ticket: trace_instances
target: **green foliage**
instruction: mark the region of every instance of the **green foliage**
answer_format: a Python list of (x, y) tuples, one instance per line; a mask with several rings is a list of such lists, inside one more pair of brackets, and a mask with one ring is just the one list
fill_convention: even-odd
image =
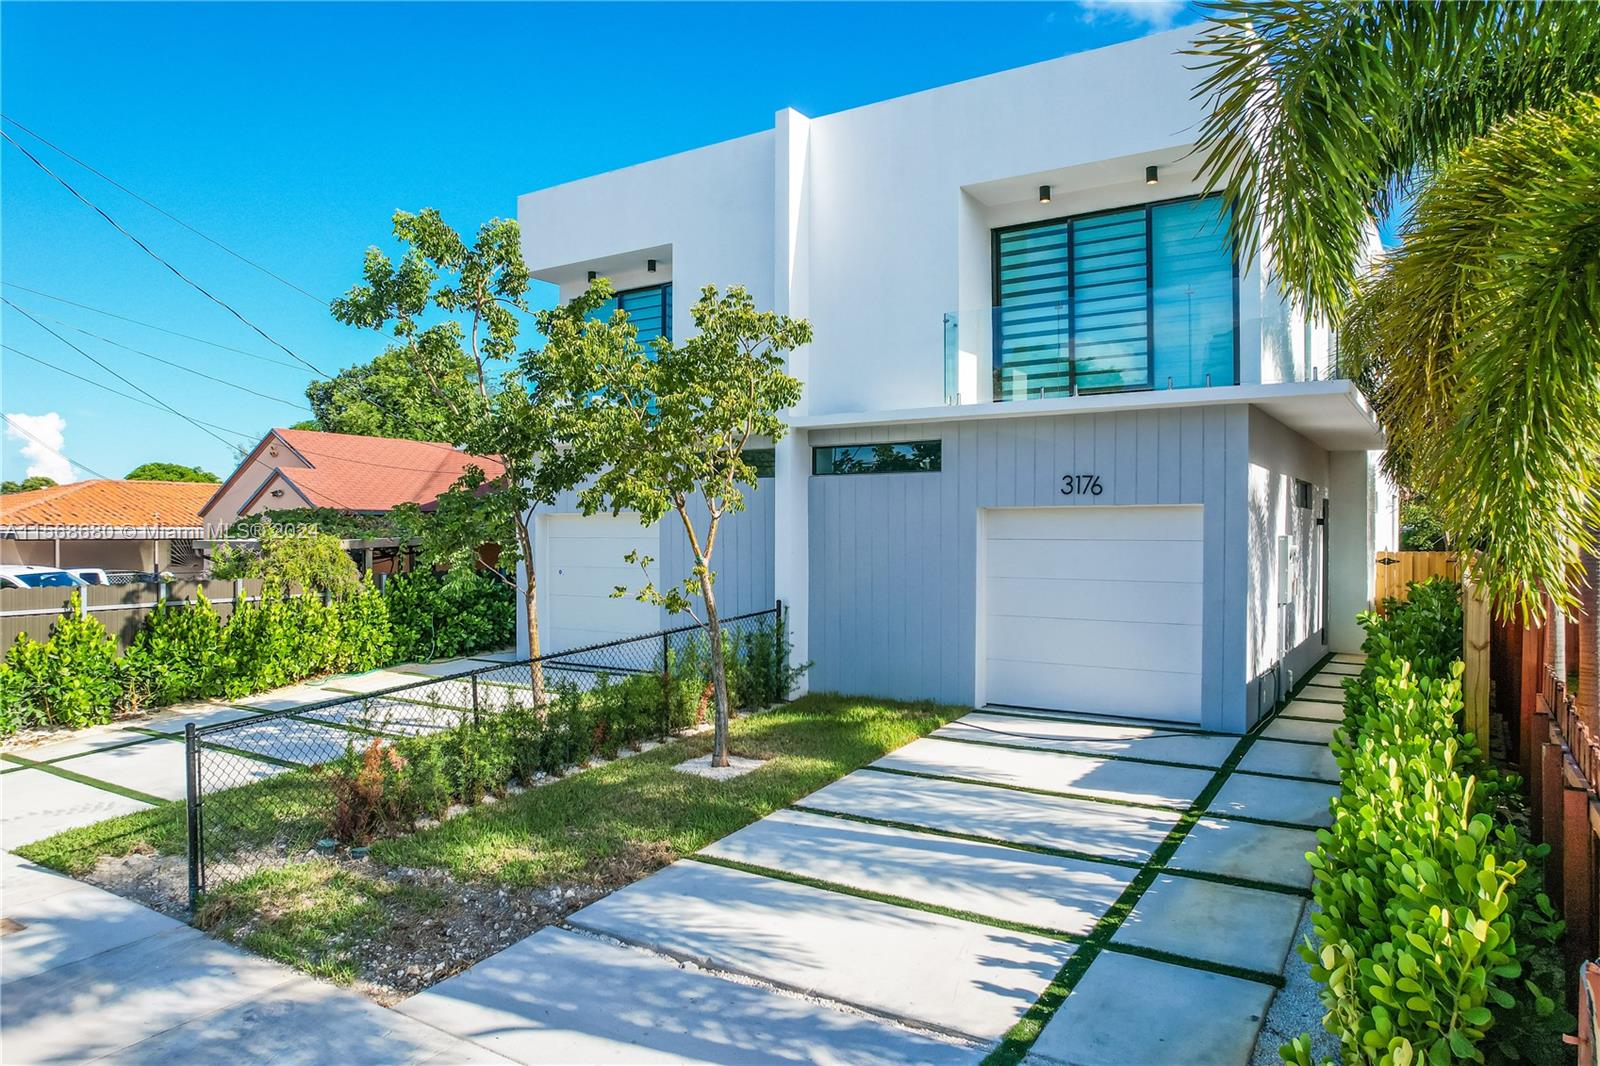
[(1402, 501), (1400, 510), (1401, 538), (1401, 551), (1435, 551), (1448, 549), (1449, 543), (1448, 535), (1433, 509), (1422, 496), (1413, 496)]
[(121, 661), (124, 705), (131, 711), (198, 698), (209, 698), (220, 694), (231, 664), (223, 650), (223, 622), (203, 594), (193, 606), (166, 604), (150, 613)]
[(197, 466), (188, 466), (167, 462), (147, 462), (136, 467), (125, 476), (124, 480), (135, 481), (156, 481), (206, 483), (220, 483), (220, 477)]
[(260, 578), (264, 581), (263, 596), (282, 597), (305, 589), (342, 597), (356, 591), (360, 584), (360, 575), (354, 561), (334, 535), (310, 529), (286, 531), (268, 518), (260, 522), (257, 546), (254, 550), (224, 543), (215, 553), (212, 575), (216, 579)]
[(94, 615), (79, 616), (79, 595), (75, 590), (68, 609), (52, 626), (50, 638), (40, 643), (21, 633), (6, 655), (7, 682), (3, 685), (8, 707), (0, 717), (13, 728), (61, 726), (78, 728), (110, 721), (121, 690), (115, 643)]
[(403, 661), (452, 657), (507, 645), (515, 639), (516, 611), (510, 587), (489, 576), (472, 572), (449, 579), (442, 578), (428, 569), (390, 576), (385, 592), (396, 659)]
[(6, 480), (0, 483), (0, 494), (8, 494), (55, 486), (57, 482), (53, 479), (43, 475), (35, 475), (19, 480)]
[[(1319, 848), (1309, 856), (1314, 872), (1316, 946), (1308, 942), (1301, 949), (1322, 989), (1326, 1027), (1341, 1038), (1344, 1062), (1382, 1064), (1483, 1062), (1504, 1019), (1518, 1040), (1527, 1039), (1529, 1026), (1519, 1012), (1552, 1019), (1555, 1003), (1528, 978), (1526, 961), (1540, 943), (1551, 943), (1559, 929), (1549, 902), (1537, 889), (1539, 849), (1528, 846), (1496, 804), (1511, 792), (1485, 762), (1472, 736), (1461, 734), (1460, 587), (1438, 579), (1412, 588), (1408, 603), (1389, 602), (1386, 615), (1364, 614), (1367, 662), (1359, 679), (1347, 688), (1346, 719), (1332, 746), (1341, 779), (1331, 827), (1318, 832)], [(1286, 1062), (1310, 1066), (1309, 1043), (1300, 1040), (1282, 1049)]]
[[(1200, 134), (1204, 180), (1223, 191), (1245, 260), (1262, 244), (1284, 289), (1340, 329), (1340, 358), (1370, 397), (1389, 438), (1384, 464), (1396, 481), (1427, 496), (1451, 542), (1478, 547), (1477, 574), (1499, 613), (1541, 618), (1546, 595), (1573, 614), (1568, 578), (1600, 526), (1600, 122), (1600, 8), (1590, 3), (1404, 3), (1388, 0), (1328, 4), (1309, 0), (1223, 0), (1206, 6), (1215, 20), (1194, 45), (1205, 77), (1197, 93), (1215, 104)], [(1415, 197), (1401, 247), (1368, 276), (1371, 220)]]
[(450, 440), (454, 411), (474, 401), (474, 363), (464, 352), (440, 353), (432, 364), (432, 381), (417, 373), (408, 348), (391, 346), (368, 363), (346, 368), (332, 378), (313, 380), (304, 392), (315, 418), (295, 428), (368, 436), (431, 441)]
[(707, 285), (691, 311), (697, 332), (678, 345), (659, 337), (648, 351), (638, 343), (635, 329), (620, 309), (607, 321), (593, 321), (588, 314), (611, 290), (601, 281), (579, 302), (538, 316), (548, 344), (524, 359), (524, 370), (558, 414), (558, 436), (579, 468), (597, 471), (578, 496), (585, 513), (634, 511), (646, 525), (676, 511), (695, 561), (679, 585), (661, 588), (648, 576), (652, 559), (630, 554), (646, 576), (635, 597), (675, 612), (690, 612), (695, 598), (702, 602), (711, 645), (716, 702), (716, 765), (725, 765), (729, 704), (714, 589), (713, 553), (721, 518), (744, 509), (744, 490), (757, 488), (756, 472), (742, 456), (753, 436), (778, 441), (788, 429), (779, 414), (799, 401), (803, 385), (785, 371), (787, 354), (812, 339), (810, 323), (771, 312), (758, 312), (749, 292), (737, 285), (724, 294)]
[(240, 518), (225, 531), (224, 537), (252, 539), (259, 537), (263, 523), (269, 521), (281, 530), (313, 527), (320, 532), (342, 539), (362, 539), (393, 538), (403, 536), (403, 531), (389, 514), (365, 514), (348, 512), (330, 508), (309, 507), (272, 510)]

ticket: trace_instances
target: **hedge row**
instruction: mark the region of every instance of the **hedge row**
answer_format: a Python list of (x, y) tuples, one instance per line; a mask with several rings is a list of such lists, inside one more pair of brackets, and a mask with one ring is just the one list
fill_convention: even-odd
[(366, 583), (356, 593), (324, 603), (315, 595), (240, 604), (225, 623), (203, 596), (197, 603), (153, 609), (124, 655), (94, 614), (79, 618), (76, 598), (42, 643), (20, 634), (0, 665), (0, 736), (24, 727), (82, 727), (107, 722), (116, 717), (187, 700), (241, 697), (327, 673), (368, 670), (398, 662), (459, 655), (507, 645), (515, 638), (515, 608), (509, 588), (482, 574), (447, 582), (428, 571), (394, 577), (383, 592)]
[[(392, 740), (374, 738), (321, 768), (330, 789), (329, 836), (347, 845), (365, 844), (378, 837), (410, 830), (418, 818), (437, 818), (452, 804), (474, 805), (488, 795), (503, 795), (512, 784), (531, 785), (542, 776), (560, 774), (597, 756), (614, 759), (625, 746), (637, 751), (643, 740), (703, 722), (712, 711), (707, 650), (703, 638), (674, 652), (670, 670), (613, 677), (602, 674), (584, 691), (570, 681), (553, 681), (543, 706), (515, 705), (432, 736)], [(731, 707), (760, 708), (782, 700), (799, 671), (776, 661), (779, 644), (787, 649), (787, 639), (768, 622), (724, 634)]]
[[(1388, 602), (1385, 615), (1364, 614), (1366, 663), (1359, 677), (1346, 683), (1346, 717), (1331, 746), (1342, 777), (1330, 828), (1318, 831), (1319, 848), (1308, 857), (1315, 871), (1313, 924), (1319, 944), (1300, 947), (1322, 989), (1326, 1029), (1340, 1039), (1344, 1063), (1394, 1064), (1525, 1060), (1535, 1047), (1558, 1046), (1564, 1023), (1541, 981), (1561, 979), (1550, 949), (1561, 926), (1539, 883), (1543, 849), (1531, 846), (1512, 822), (1517, 784), (1488, 765), (1475, 737), (1462, 731), (1460, 585), (1437, 579), (1412, 587), (1408, 603)], [(1281, 1049), (1286, 1063), (1310, 1066), (1309, 1038), (1302, 1037)]]

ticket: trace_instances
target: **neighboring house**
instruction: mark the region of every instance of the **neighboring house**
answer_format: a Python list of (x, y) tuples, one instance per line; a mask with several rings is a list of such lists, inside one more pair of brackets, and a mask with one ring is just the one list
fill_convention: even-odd
[(199, 509), (211, 537), (218, 537), (241, 517), (269, 511), (324, 507), (357, 514), (382, 514), (403, 503), (430, 504), (460, 478), (469, 466), (478, 466), (490, 480), (504, 473), (498, 460), (468, 455), (448, 444), (292, 429), (272, 429)]
[[(521, 196), (518, 209), (529, 268), (569, 300), (598, 272), (635, 301), (658, 300), (679, 336), (692, 331), (691, 298), (704, 285), (746, 284), (759, 306), (810, 319), (816, 340), (790, 360), (806, 391), (776, 452), (775, 471), (718, 544), (719, 598), (724, 614), (786, 602), (796, 661), (810, 661), (812, 689), (1149, 717), (1242, 732), (1325, 653), (1359, 647), (1355, 616), (1372, 597), (1374, 552), (1395, 540), (1393, 494), (1377, 472), (1383, 438), (1369, 405), (1351, 382), (1335, 379), (1329, 333), (1281, 298), (1269, 262), (1239, 260), (1213, 199), (1200, 199), (1194, 141), (1204, 115), (1184, 48), (1188, 28), (817, 118), (781, 110), (771, 130)], [(638, 577), (620, 558), (633, 547), (661, 560), (663, 583), (688, 572), (677, 520), (646, 530), (630, 519), (545, 513), (536, 520), (543, 648), (651, 629), (666, 619), (610, 588)]]
[(181, 577), (199, 575), (203, 564), (196, 543), (206, 536), (200, 510), (213, 493), (214, 485), (201, 483), (94, 479), (0, 496), (0, 563), (95, 568), (156, 574), (168, 572)]

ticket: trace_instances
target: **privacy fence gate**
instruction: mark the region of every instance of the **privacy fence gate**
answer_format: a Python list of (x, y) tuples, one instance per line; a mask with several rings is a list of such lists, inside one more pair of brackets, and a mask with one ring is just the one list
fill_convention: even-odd
[[(694, 726), (713, 713), (708, 631), (694, 624), (514, 662), (492, 662), (471, 670), (295, 706), (229, 709), (224, 720), (186, 725), (187, 856), (191, 908), (205, 890), (334, 847), (335, 817), (353, 789), (381, 789), (406, 765), (432, 778), (407, 785), (423, 797), (423, 817), (438, 817), (452, 802), (472, 802), (515, 777), (525, 783), (651, 738), (661, 739)], [(736, 706), (759, 707), (786, 699), (791, 676), (781, 600), (772, 608), (721, 619), (729, 686)]]

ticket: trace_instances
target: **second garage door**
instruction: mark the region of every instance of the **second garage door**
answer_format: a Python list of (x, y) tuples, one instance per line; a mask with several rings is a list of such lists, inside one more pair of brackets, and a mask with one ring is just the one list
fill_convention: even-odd
[(538, 604), (542, 650), (547, 654), (598, 643), (647, 634), (661, 628), (660, 611), (655, 606), (639, 602), (631, 595), (613, 599), (612, 592), (619, 585), (635, 590), (644, 580), (640, 568), (624, 560), (630, 550), (659, 559), (659, 536), (655, 527), (642, 527), (636, 515), (616, 515), (544, 517), (544, 557), (538, 575), (541, 586)]
[(997, 509), (986, 511), (982, 612), (985, 697), (991, 704), (1192, 722), (1201, 720), (1203, 508), (1196, 506)]

